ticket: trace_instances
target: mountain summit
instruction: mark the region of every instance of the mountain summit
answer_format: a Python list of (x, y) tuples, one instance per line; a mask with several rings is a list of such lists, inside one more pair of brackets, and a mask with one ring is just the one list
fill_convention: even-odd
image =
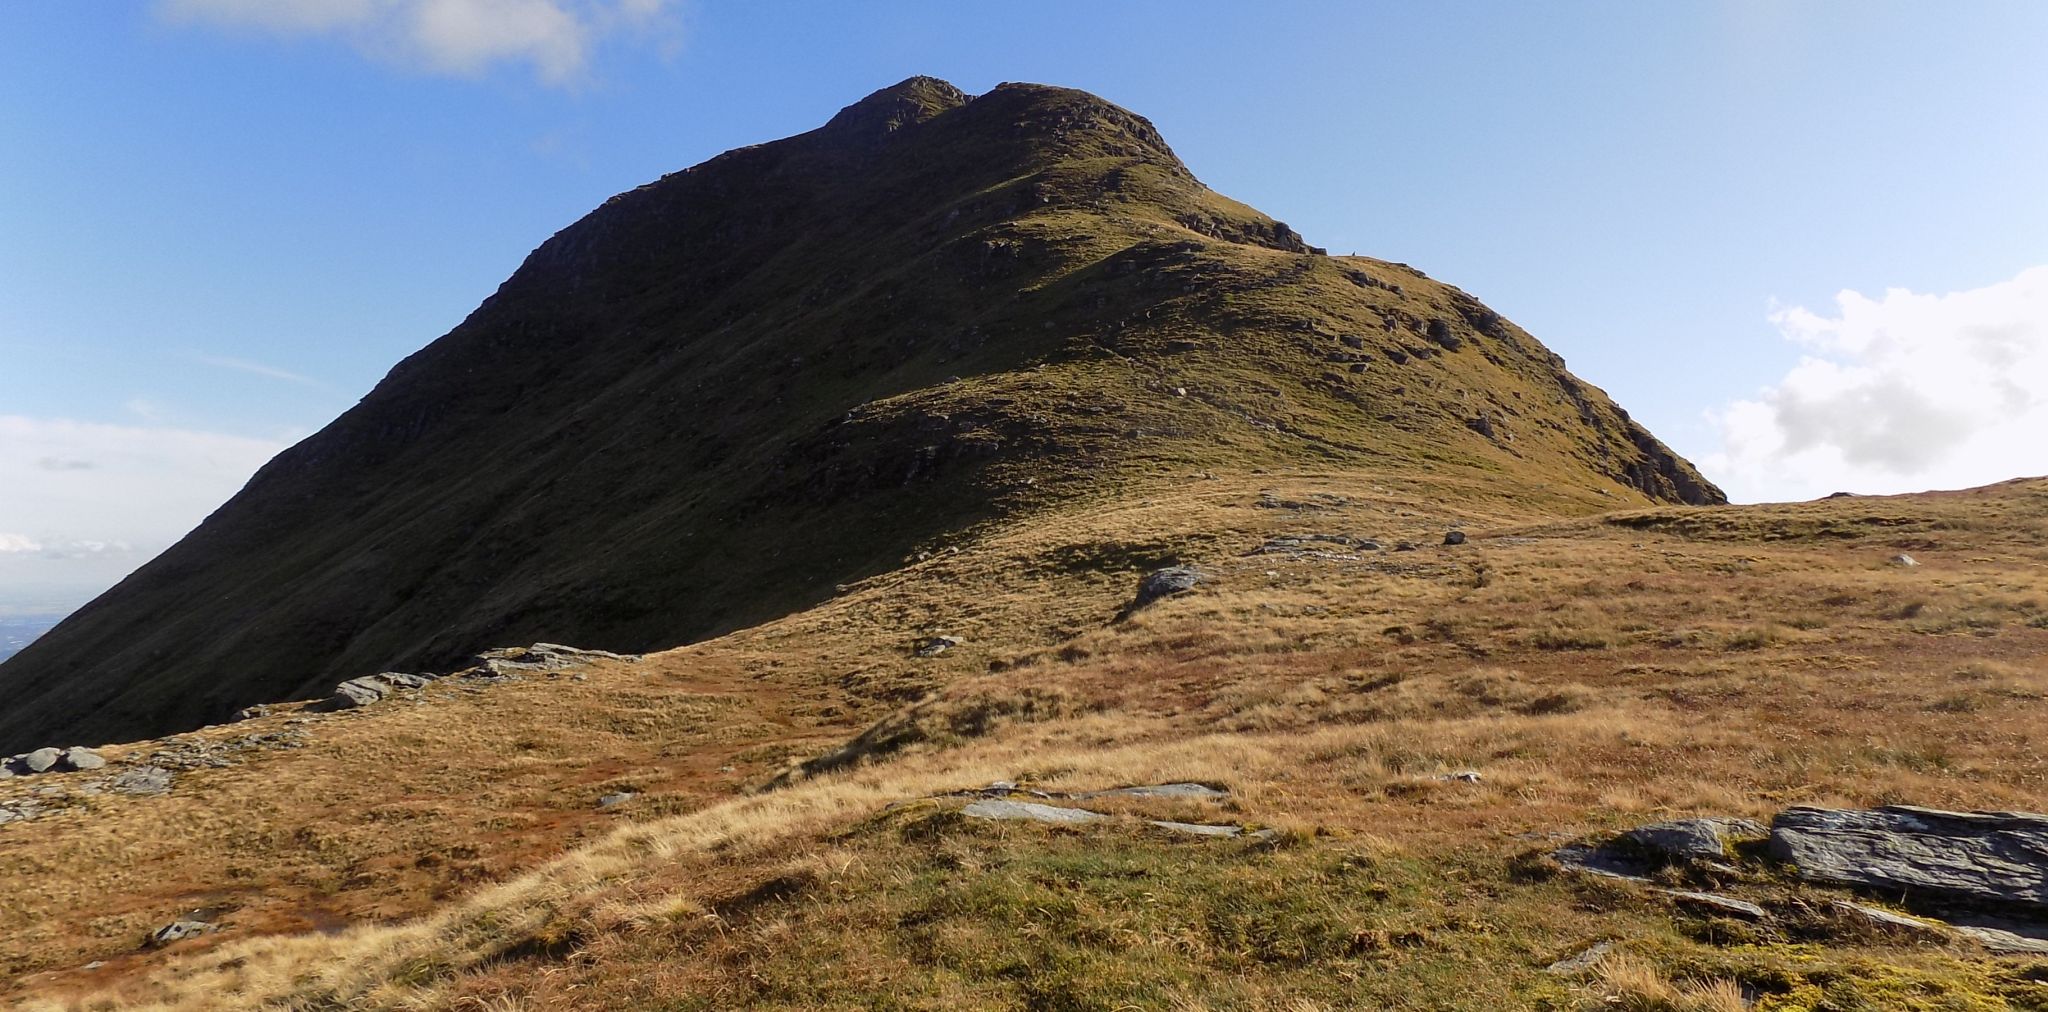
[(866, 97), (807, 134), (732, 151), (617, 196), (548, 240), (461, 325), (396, 366), (360, 404), (271, 462), (196, 531), (0, 667), (0, 750), (133, 739), (220, 720), (248, 703), (316, 695), (339, 680), (385, 669), (436, 669), (492, 644), (546, 640), (632, 651), (668, 646), (761, 621), (833, 595), (835, 586), (898, 567), (906, 555), (1057, 504), (1221, 470), (1384, 468), (1462, 475), (1488, 494), (1546, 496), (1581, 512), (1653, 503), (1720, 503), (1721, 493), (1533, 338), (1468, 295), (1398, 263), (1325, 255), (1281, 222), (1204, 188), (1145, 119), (1082, 91), (1009, 83), (976, 97), (921, 76)]

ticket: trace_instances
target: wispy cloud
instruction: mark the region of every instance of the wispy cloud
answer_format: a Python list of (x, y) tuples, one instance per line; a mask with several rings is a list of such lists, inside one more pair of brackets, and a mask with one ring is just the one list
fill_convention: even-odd
[(251, 360), (234, 357), (192, 354), (189, 359), (200, 364), (252, 374), (282, 381), (317, 387), (322, 386), (318, 381), (298, 373)]
[(672, 35), (671, 0), (157, 0), (160, 13), (173, 20), (289, 36), (331, 36), (341, 38), (369, 56), (423, 72), (474, 77), (499, 63), (527, 63), (541, 80), (562, 85), (582, 76), (600, 42), (615, 35)]
[(254, 471), (283, 448), (284, 442), (168, 427), (88, 423), (56, 418), (0, 415), (0, 527), (0, 595), (43, 595), (47, 588), (61, 588), (64, 597), (78, 602), (115, 582), (138, 564), (178, 539), (243, 485)]
[(1738, 500), (1807, 498), (1833, 491), (1893, 492), (1962, 487), (2048, 472), (2048, 272), (2044, 265), (1986, 287), (1936, 296), (1892, 288), (1876, 299), (1849, 290), (1838, 294), (1833, 316), (1800, 307), (1779, 308), (1769, 317), (1786, 338), (1808, 351), (1778, 384), (1716, 413), (1724, 448), (1702, 463)]

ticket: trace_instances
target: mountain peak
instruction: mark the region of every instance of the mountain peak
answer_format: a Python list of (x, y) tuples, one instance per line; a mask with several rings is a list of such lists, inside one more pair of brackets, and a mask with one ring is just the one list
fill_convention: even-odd
[(323, 694), (339, 680), (371, 672), (437, 670), (496, 643), (562, 641), (640, 653), (763, 622), (833, 596), (836, 587), (894, 570), (924, 546), (959, 540), (1043, 512), (1205, 473), (1271, 474), (1303, 467), (1466, 474), (1479, 495), (1544, 498), (1566, 513), (1662, 501), (1719, 502), (1720, 493), (1539, 343), (1468, 295), (1394, 263), (1324, 255), (1282, 222), (1202, 186), (1144, 118), (1085, 91), (1009, 83), (972, 98), (942, 80), (919, 76), (867, 96), (813, 132), (736, 150), (617, 196), (549, 240), (473, 315), (400, 365), (354, 409), (277, 458), (191, 535), (0, 667), (0, 752), (48, 743), (121, 741), (219, 721), (247, 704)]
[(874, 92), (857, 102), (844, 108), (827, 123), (825, 130), (837, 134), (868, 136), (886, 135), (905, 126), (923, 122), (942, 113), (967, 104), (972, 97), (950, 83), (935, 77), (918, 75)]

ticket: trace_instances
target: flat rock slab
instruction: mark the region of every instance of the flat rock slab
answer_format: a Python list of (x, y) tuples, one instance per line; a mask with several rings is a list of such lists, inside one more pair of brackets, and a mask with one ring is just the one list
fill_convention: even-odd
[(985, 799), (970, 803), (961, 809), (962, 814), (971, 818), (999, 820), (1028, 820), (1051, 824), (1076, 824), (1092, 822), (1108, 818), (1104, 815), (1084, 809), (996, 799)]
[[(986, 798), (969, 803), (961, 809), (961, 814), (971, 818), (998, 820), (1025, 820), (1058, 825), (1074, 825), (1094, 823), (1110, 819), (1108, 815), (1085, 809), (1000, 799)], [(1214, 838), (1235, 838), (1246, 837), (1266, 839), (1274, 835), (1271, 830), (1248, 832), (1241, 826), (1230, 824), (1219, 825), (1186, 823), (1161, 820), (1146, 820), (1147, 825), (1171, 832)]]
[(1909, 900), (1957, 901), (2048, 916), (2048, 816), (2017, 813), (1960, 813), (1906, 806), (1889, 806), (1871, 810), (1836, 810), (1801, 806), (1785, 810), (1773, 820), (1768, 851), (1773, 858), (1791, 864), (1797, 876), (1813, 882), (1870, 889)]
[(1204, 784), (1194, 783), (1174, 783), (1170, 784), (1132, 786), (1096, 791), (1070, 794), (1065, 796), (1078, 800), (1113, 798), (1219, 800), (1228, 796), (1228, 792)]
[(1685, 890), (1662, 890), (1665, 894), (1684, 905), (1709, 912), (1759, 922), (1771, 920), (1771, 916), (1765, 909), (1754, 903), (1716, 894)]
[(1981, 945), (1993, 954), (2004, 955), (2048, 955), (2048, 931), (2041, 925), (1987, 917), (1962, 921), (1951, 925), (1955, 932)]
[(1950, 926), (1942, 922), (1913, 917), (1866, 905), (1844, 901), (1836, 901), (1831, 905), (1835, 910), (1879, 928), (1935, 938), (1947, 938), (1950, 934)]

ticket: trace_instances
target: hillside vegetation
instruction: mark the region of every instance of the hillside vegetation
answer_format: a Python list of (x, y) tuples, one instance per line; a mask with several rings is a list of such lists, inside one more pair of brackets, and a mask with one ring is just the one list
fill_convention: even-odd
[[(447, 684), (345, 714), (280, 713), (184, 737), (220, 741), (298, 730), (302, 746), (241, 752), (231, 766), (185, 772), (165, 798), (89, 797), (42, 819), (0, 827), (1, 939), (16, 996), (33, 1007), (550, 1008), (1735, 1008), (1918, 1009), (2043, 1008), (2036, 963), (1953, 942), (1886, 934), (1829, 913), (1842, 894), (1750, 868), (1742, 886), (1810, 916), (1765, 927), (1700, 912), (1647, 889), (1558, 871), (1545, 856), (1561, 844), (1677, 814), (1765, 817), (1791, 803), (2048, 809), (2038, 762), (2048, 693), (2048, 480), (1955, 493), (1752, 507), (1638, 509), (1568, 520), (1486, 482), (1418, 472), (1312, 471), (1185, 475), (949, 544), (799, 614), (642, 660), (472, 690)], [(1277, 831), (1270, 839), (1192, 839), (1130, 822), (1064, 827), (969, 821), (939, 795), (996, 781), (1052, 792), (1192, 780), (1228, 789), (1227, 801), (1128, 801), (1104, 810)], [(1169, 561), (1199, 566), (1204, 582), (1117, 620), (1142, 572)], [(224, 930), (161, 950), (137, 950), (142, 934), (195, 910)], [(1555, 975), (1544, 967), (1605, 940), (1620, 946), (1593, 970)], [(1301, 554), (1260, 549), (1312, 534), (1381, 539), (1383, 551), (1320, 541)], [(853, 762), (807, 777), (803, 764), (861, 741)], [(147, 743), (106, 752), (118, 765), (164, 745)], [(961, 641), (936, 657), (915, 656), (937, 634)]]

